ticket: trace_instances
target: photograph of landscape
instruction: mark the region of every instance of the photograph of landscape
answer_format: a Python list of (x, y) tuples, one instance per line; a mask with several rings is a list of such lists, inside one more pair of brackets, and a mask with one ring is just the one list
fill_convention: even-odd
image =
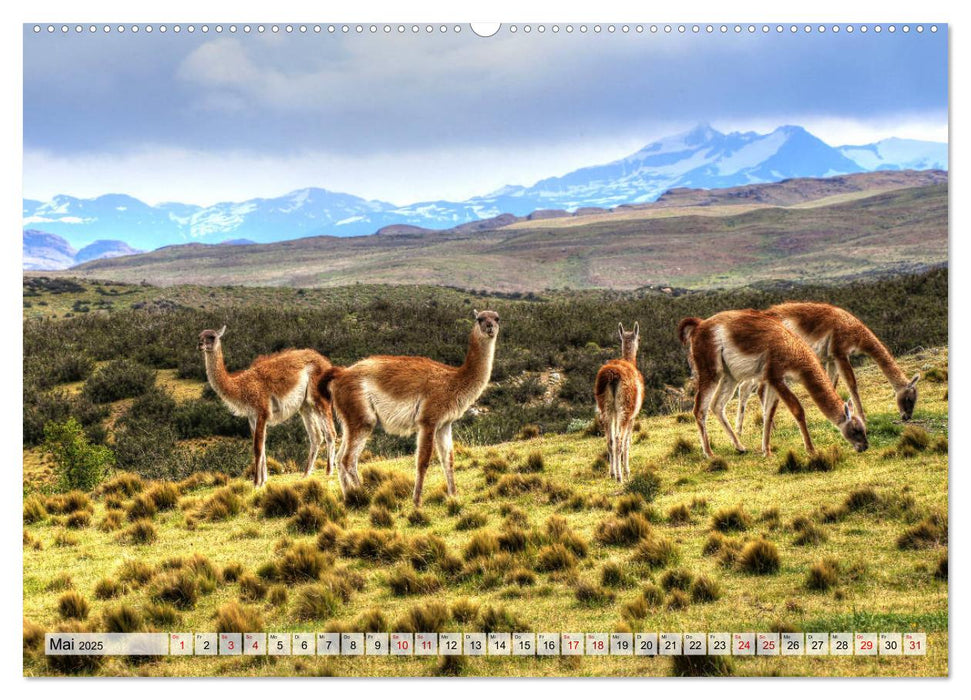
[[(479, 37), (466, 25), (141, 25), (137, 28), (24, 25), (23, 318), (23, 672), (25, 676), (516, 676), (948, 676), (948, 33), (945, 25), (841, 25), (810, 33), (773, 25), (679, 32), (643, 25), (503, 25), (494, 36)], [(897, 655), (163, 656), (47, 655), (44, 634), (58, 632), (926, 633), (926, 653)]]

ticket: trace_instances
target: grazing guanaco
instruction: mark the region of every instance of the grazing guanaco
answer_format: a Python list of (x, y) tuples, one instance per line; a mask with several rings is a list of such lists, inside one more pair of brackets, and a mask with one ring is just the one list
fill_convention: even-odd
[(606, 435), (611, 477), (622, 482), (625, 474), (630, 478), (629, 454), (634, 421), (641, 408), (644, 395), (644, 379), (636, 365), (636, 358), (639, 341), (639, 325), (636, 321), (632, 331), (625, 331), (622, 323), (618, 323), (618, 331), (621, 342), (621, 358), (606, 362), (597, 373), (594, 392), (600, 421)]
[(224, 325), (219, 331), (205, 330), (200, 333), (199, 349), (204, 352), (206, 371), (210, 385), (233, 414), (248, 419), (253, 437), (254, 461), (254, 484), (258, 487), (266, 483), (268, 476), (265, 445), (267, 427), (283, 423), (299, 412), (303, 421), (310, 444), (305, 476), (312, 472), (321, 444), (327, 442), (327, 475), (332, 471), (336, 434), (330, 403), (318, 390), (319, 379), (332, 365), (326, 358), (313, 350), (288, 350), (256, 358), (248, 369), (228, 373), (224, 362), (221, 339), (226, 329)]
[(724, 311), (707, 319), (685, 318), (678, 325), (678, 336), (682, 344), (688, 347), (689, 358), (697, 383), (694, 411), (704, 455), (712, 457), (706, 426), (707, 412), (711, 406), (737, 451), (746, 451), (724, 416), (725, 406), (740, 382), (753, 381), (764, 384), (762, 452), (768, 457), (771, 453), (769, 439), (775, 411), (780, 397), (798, 423), (807, 452), (814, 452), (801, 403), (785, 382), (787, 378), (801, 382), (825, 417), (838, 428), (845, 439), (860, 453), (868, 448), (865, 424), (837, 394), (815, 354), (807, 343), (789, 330), (776, 318), (755, 310)]
[[(766, 312), (780, 319), (784, 325), (807, 342), (819, 358), (834, 386), (842, 379), (848, 388), (855, 411), (866, 422), (866, 416), (858, 391), (857, 381), (850, 362), (851, 355), (861, 353), (869, 356), (874, 360), (893, 388), (900, 416), (903, 421), (911, 420), (918, 396), (916, 384), (921, 377), (918, 373), (909, 379), (877, 336), (861, 321), (845, 309), (824, 303), (802, 302), (789, 302), (770, 307)], [(749, 383), (739, 388), (739, 404), (736, 426), (739, 433), (744, 419), (745, 404), (756, 386)]]
[(444, 472), (448, 494), (456, 495), (452, 426), (482, 394), (490, 379), (499, 327), (499, 315), (492, 311), (474, 311), (475, 320), (469, 339), (465, 362), (459, 367), (448, 366), (425, 357), (371, 356), (348, 367), (333, 367), (325, 372), (320, 382), (321, 394), (331, 398), (342, 425), (343, 438), (338, 457), (338, 471), (343, 492), (361, 485), (357, 468), (358, 458), (369, 436), (379, 422), (387, 433), (405, 436), (417, 433), (416, 472), (413, 500), (416, 507), (420, 506), (424, 479), (434, 445)]

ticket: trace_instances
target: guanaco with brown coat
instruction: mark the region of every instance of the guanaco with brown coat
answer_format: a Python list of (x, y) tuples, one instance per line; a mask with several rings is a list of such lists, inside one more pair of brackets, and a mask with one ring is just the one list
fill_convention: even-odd
[(771, 453), (769, 439), (775, 412), (781, 398), (798, 423), (807, 452), (815, 451), (806, 423), (803, 407), (786, 383), (786, 378), (801, 382), (825, 417), (836, 426), (855, 450), (861, 452), (869, 447), (864, 423), (837, 394), (812, 349), (806, 342), (786, 328), (778, 319), (761, 312), (748, 309), (721, 312), (707, 319), (685, 318), (678, 324), (679, 341), (688, 348), (689, 360), (697, 382), (694, 411), (704, 455), (712, 457), (706, 426), (708, 410), (712, 408), (738, 452), (746, 451), (725, 417), (725, 406), (740, 382), (753, 381), (764, 384), (762, 452), (768, 457)]
[(220, 340), (227, 329), (224, 325), (219, 331), (205, 330), (200, 333), (199, 348), (204, 354), (207, 377), (213, 389), (233, 414), (248, 419), (253, 437), (254, 461), (254, 483), (258, 488), (268, 480), (265, 443), (267, 427), (284, 423), (299, 411), (309, 440), (309, 452), (304, 476), (312, 472), (322, 443), (327, 442), (327, 475), (332, 471), (336, 434), (330, 401), (320, 394), (318, 387), (319, 380), (332, 365), (327, 358), (313, 350), (287, 350), (256, 358), (249, 368), (236, 372), (227, 372)]
[(343, 493), (361, 484), (356, 464), (369, 436), (378, 423), (390, 434), (405, 436), (417, 433), (416, 472), (413, 500), (416, 507), (420, 506), (424, 480), (434, 446), (442, 465), (449, 495), (456, 495), (452, 426), (472, 405), (484, 391), (490, 379), (499, 327), (499, 315), (492, 311), (474, 311), (475, 321), (469, 337), (467, 355), (460, 367), (448, 366), (425, 357), (371, 356), (345, 368), (335, 366), (326, 372), (320, 382), (320, 393), (332, 399), (342, 426), (343, 438), (338, 456), (338, 472)]
[(644, 395), (644, 379), (636, 365), (636, 359), (639, 341), (639, 325), (636, 321), (632, 331), (625, 331), (622, 323), (618, 323), (618, 331), (621, 342), (621, 358), (606, 362), (597, 373), (594, 390), (599, 419), (606, 436), (611, 477), (620, 482), (630, 477), (629, 456), (634, 421), (642, 406)]

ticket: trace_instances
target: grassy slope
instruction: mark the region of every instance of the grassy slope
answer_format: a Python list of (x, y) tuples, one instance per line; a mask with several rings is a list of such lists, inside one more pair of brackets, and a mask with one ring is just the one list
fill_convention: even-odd
[[(899, 533), (931, 511), (947, 512), (947, 456), (928, 451), (907, 459), (884, 456), (901, 431), (887, 385), (869, 362), (858, 371), (871, 419), (871, 450), (863, 455), (846, 453), (846, 460), (834, 472), (797, 475), (777, 474), (778, 457), (791, 447), (801, 453), (801, 442), (791, 418), (780, 410), (774, 444), (778, 456), (768, 461), (756, 454), (730, 455), (725, 437), (712, 419), (716, 451), (728, 461), (729, 471), (711, 473), (695, 448), (689, 456), (671, 457), (671, 446), (681, 437), (696, 445), (696, 428), (669, 415), (642, 420), (643, 431), (631, 451), (634, 470), (655, 466), (663, 478), (662, 494), (654, 504), (663, 515), (673, 505), (704, 499), (708, 508), (686, 525), (657, 524), (655, 530), (678, 543), (682, 568), (719, 579), (723, 593), (719, 601), (676, 611), (656, 608), (634, 629), (682, 631), (756, 631), (787, 624), (803, 630), (927, 630), (928, 657), (870, 658), (751, 658), (734, 660), (735, 673), (746, 675), (943, 675), (947, 673), (947, 584), (932, 577), (942, 549), (901, 551), (894, 545)], [(400, 598), (391, 596), (385, 580), (391, 568), (351, 559), (340, 561), (367, 576), (367, 587), (338, 611), (337, 619), (347, 622), (378, 606), (392, 624), (410, 606), (432, 600), (452, 601), (464, 597), (504, 605), (535, 631), (612, 631), (621, 621), (621, 606), (635, 598), (641, 584), (661, 574), (630, 563), (630, 548), (600, 546), (593, 538), (596, 526), (610, 511), (590, 507), (574, 512), (532, 496), (497, 498), (488, 495), (480, 464), (497, 456), (519, 465), (530, 452), (542, 452), (546, 478), (583, 496), (604, 496), (611, 505), (620, 495), (615, 485), (591, 466), (603, 448), (602, 439), (573, 434), (543, 436), (529, 441), (460, 451), (456, 475), (464, 512), (478, 510), (488, 514), (488, 528), (500, 527), (499, 504), (509, 502), (522, 507), (537, 530), (554, 512), (567, 518), (573, 529), (591, 544), (576, 573), (580, 580), (597, 581), (604, 561), (618, 561), (638, 584), (618, 590), (614, 603), (591, 606), (577, 604), (571, 582), (552, 574), (538, 574), (536, 586), (520, 590), (511, 585), (480, 592), (471, 581), (449, 586), (431, 596)], [(75, 589), (92, 603), (92, 621), (110, 604), (94, 600), (91, 590), (100, 578), (114, 574), (127, 557), (156, 564), (170, 557), (202, 552), (220, 567), (235, 560), (252, 570), (273, 557), (273, 544), (289, 533), (284, 519), (262, 519), (252, 506), (230, 521), (185, 527), (191, 501), (207, 494), (203, 491), (183, 496), (182, 510), (157, 515), (159, 541), (147, 546), (126, 545), (92, 527), (77, 532), (78, 546), (56, 547), (52, 539), (61, 528), (48, 520), (24, 528), (44, 549), (24, 548), (24, 617), (48, 629), (58, 624), (57, 599), (62, 594), (46, 591), (47, 584), (64, 571), (71, 575)], [(129, 667), (123, 659), (110, 659), (100, 673), (119, 675), (289, 675), (331, 673), (346, 675), (426, 675), (434, 672), (436, 660), (360, 658), (356, 659), (170, 658)], [(713, 511), (741, 503), (756, 521), (748, 534), (762, 533), (780, 548), (781, 572), (761, 578), (725, 568), (701, 553)], [(474, 675), (663, 675), (671, 672), (668, 658), (588, 658), (576, 659), (468, 659), (463, 672)], [(823, 545), (794, 547), (791, 519), (843, 503), (848, 493), (868, 485), (883, 497), (910, 492), (916, 504), (902, 516), (854, 514), (838, 523), (821, 525), (830, 538)], [(456, 555), (475, 532), (458, 532), (440, 500), (423, 508), (432, 523), (423, 529), (407, 525), (405, 507), (396, 516), (394, 528), (407, 535), (433, 532), (443, 537)], [(947, 434), (946, 384), (924, 382), (915, 418), (933, 437)], [(212, 630), (214, 609), (240, 595), (237, 584), (225, 584), (202, 598), (170, 631)], [(810, 565), (826, 555), (837, 558), (845, 570), (836, 593), (809, 593), (803, 584)], [(293, 619), (293, 589), (288, 607), (259, 603), (267, 631), (321, 630), (326, 622), (302, 623)], [(947, 367), (947, 351), (930, 351), (902, 358), (906, 371)], [(810, 408), (811, 430), (820, 448), (841, 442), (837, 432)], [(131, 590), (119, 600), (138, 608), (149, 602), (146, 588)], [(410, 474), (412, 460), (405, 458), (368, 464)], [(30, 655), (24, 663), (27, 676), (50, 673), (44, 661)], [(441, 472), (433, 465), (425, 493), (433, 498), (441, 492)], [(349, 511), (348, 528), (369, 528), (367, 511)], [(774, 507), (780, 513), (778, 528), (758, 517)], [(754, 403), (745, 443), (756, 445)], [(295, 474), (271, 477), (276, 484), (298, 482)], [(337, 493), (336, 480), (314, 475)], [(105, 505), (97, 501), (94, 522), (100, 521)], [(472, 629), (452, 622), (447, 629)]]
[(819, 206), (780, 206), (753, 208), (751, 204), (678, 208), (674, 217), (669, 209), (624, 210), (615, 215), (524, 222), (511, 227), (471, 234), (444, 233), (415, 236), (316, 237), (261, 246), (205, 246), (164, 248), (149, 254), (91, 262), (69, 271), (71, 275), (167, 285), (181, 284), (328, 287), (364, 282), (448, 284), (461, 278), (467, 287), (504, 291), (521, 291), (560, 287), (634, 289), (651, 283), (695, 287), (731, 286), (769, 279), (824, 279), (910, 267), (916, 263), (939, 263), (947, 260), (947, 183), (832, 199)]

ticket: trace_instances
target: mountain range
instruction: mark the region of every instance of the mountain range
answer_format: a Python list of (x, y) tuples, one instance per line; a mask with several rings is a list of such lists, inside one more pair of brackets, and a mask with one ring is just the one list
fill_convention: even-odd
[[(459, 202), (431, 201), (402, 206), (318, 188), (305, 188), (279, 197), (220, 203), (207, 207), (181, 203), (165, 203), (153, 206), (125, 194), (109, 194), (87, 200), (60, 194), (49, 201), (23, 200), (23, 227), (57, 235), (83, 252), (97, 240), (107, 255), (118, 255), (125, 245), (148, 250), (183, 243), (255, 242), (266, 243), (319, 235), (352, 236), (371, 234), (385, 227), (411, 226), (426, 229), (446, 229), (503, 215), (525, 216), (545, 210), (575, 211), (593, 207), (611, 209), (621, 205), (651, 202), (673, 188), (713, 189), (807, 177), (818, 178), (865, 171), (948, 169), (947, 144), (893, 138), (866, 145), (831, 147), (800, 126), (782, 126), (767, 134), (751, 132), (722, 133), (703, 124), (688, 131), (656, 141), (622, 159), (541, 180), (530, 186), (507, 186), (489, 194)], [(25, 265), (81, 262), (58, 246), (30, 252), (25, 231)]]
[(23, 270), (53, 270), (62, 269), (93, 260), (138, 254), (144, 251), (132, 248), (122, 241), (97, 240), (79, 250), (75, 250), (66, 239), (60, 236), (42, 231), (28, 229), (23, 231)]

